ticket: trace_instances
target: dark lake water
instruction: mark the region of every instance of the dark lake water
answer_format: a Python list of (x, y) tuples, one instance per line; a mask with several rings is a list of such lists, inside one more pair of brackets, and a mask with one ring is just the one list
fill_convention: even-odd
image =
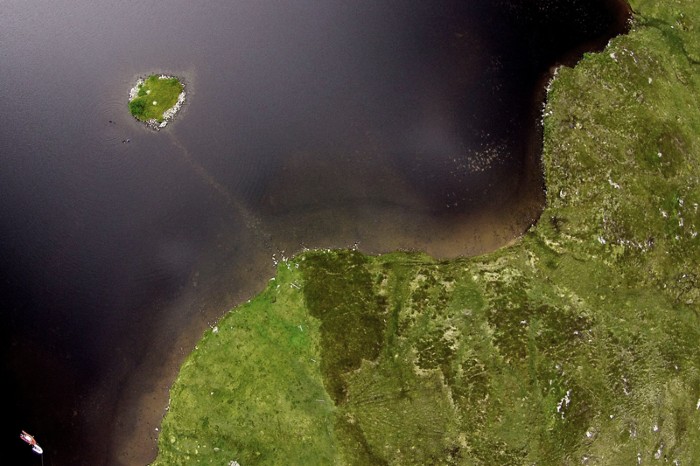
[[(45, 448), (44, 465), (140, 465), (153, 459), (158, 427), (177, 368), (203, 332), (228, 309), (258, 293), (274, 273), (273, 259), (310, 247), (356, 247), (371, 253), (415, 248), (442, 258), (490, 251), (519, 237), (537, 217), (543, 204), (538, 121), (546, 78), (555, 63), (572, 62), (582, 51), (598, 48), (625, 28), (626, 7), (608, 0), (322, 1), (168, 1), (4, 0), (0, 1), (0, 230), (1, 380), (6, 394), (2, 418), (3, 464), (42, 464), (17, 435), (24, 428)], [(175, 122), (156, 134), (127, 115), (127, 91), (141, 74), (162, 71), (185, 78), (189, 101)]]

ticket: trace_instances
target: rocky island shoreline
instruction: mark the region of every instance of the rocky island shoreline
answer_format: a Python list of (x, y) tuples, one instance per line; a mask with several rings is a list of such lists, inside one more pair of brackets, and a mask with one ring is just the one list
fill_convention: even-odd
[(128, 102), (130, 113), (138, 120), (142, 122), (148, 127), (156, 131), (166, 127), (169, 122), (173, 120), (185, 102), (186, 98), (185, 86), (180, 78), (164, 74), (152, 74), (144, 78), (139, 78), (134, 86), (129, 91), (129, 98)]

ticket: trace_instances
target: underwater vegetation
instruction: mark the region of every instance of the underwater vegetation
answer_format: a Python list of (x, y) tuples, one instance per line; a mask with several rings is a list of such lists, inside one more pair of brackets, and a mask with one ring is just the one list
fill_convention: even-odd
[(700, 165), (700, 4), (692, 0), (663, 1), (631, 1), (635, 14), (630, 33), (614, 39), (603, 52), (587, 54), (574, 68), (559, 68), (549, 87), (543, 115), (544, 133), (543, 165), (547, 189), (546, 206), (538, 223), (514, 245), (483, 256), (437, 262), (426, 255), (400, 252), (373, 257), (351, 250), (309, 251), (279, 263), (277, 275), (260, 295), (230, 312), (207, 333), (185, 363), (172, 389), (170, 406), (162, 424), (156, 465), (199, 464), (439, 465), (692, 464), (700, 455)]

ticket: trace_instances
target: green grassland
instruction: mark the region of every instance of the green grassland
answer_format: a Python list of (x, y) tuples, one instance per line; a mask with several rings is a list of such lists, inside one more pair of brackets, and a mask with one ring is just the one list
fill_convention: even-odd
[(129, 109), (131, 114), (140, 121), (146, 122), (150, 120), (154, 120), (159, 123), (163, 121), (165, 112), (175, 106), (178, 100), (178, 97), (183, 90), (183, 85), (177, 78), (173, 77), (163, 79), (156, 75), (150, 75), (145, 79), (143, 83), (138, 85), (138, 95), (129, 101)]
[(184, 365), (171, 391), (171, 404), (163, 422), (156, 465), (234, 464), (297, 465), (628, 465), (658, 463), (690, 465), (700, 457), (700, 179), (700, 3), (694, 0), (661, 1), (637, 0), (631, 33), (614, 39), (603, 53), (587, 54), (575, 68), (561, 68), (550, 86), (544, 117), (544, 166), (548, 201), (539, 222), (514, 245), (480, 257), (438, 261), (421, 254), (395, 253), (373, 257), (354, 251), (311, 251), (279, 264), (277, 275), (261, 295), (230, 312), (204, 337)]

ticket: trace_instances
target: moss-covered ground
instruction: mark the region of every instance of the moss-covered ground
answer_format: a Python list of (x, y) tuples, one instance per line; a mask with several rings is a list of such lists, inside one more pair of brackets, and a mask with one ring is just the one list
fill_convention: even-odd
[(232, 464), (309, 465), (574, 465), (696, 464), (700, 456), (700, 192), (700, 2), (641, 0), (631, 2), (636, 14), (631, 33), (614, 39), (603, 53), (587, 55), (575, 68), (561, 68), (550, 86), (544, 117), (544, 164), (548, 202), (539, 222), (517, 244), (485, 256), (440, 262), (419, 254), (395, 253), (372, 258), (353, 251), (310, 251), (280, 264), (277, 276), (260, 296), (227, 314), (206, 336), (188, 359), (172, 389), (172, 400), (160, 434), (158, 465)]
[(158, 75), (150, 75), (141, 83), (137, 85), (137, 95), (129, 101), (129, 109), (131, 114), (140, 121), (146, 122), (150, 120), (154, 120), (159, 123), (164, 122), (164, 113), (168, 110), (172, 108), (177, 104), (179, 95), (183, 92), (183, 85), (176, 77), (169, 77), (163, 78)]

